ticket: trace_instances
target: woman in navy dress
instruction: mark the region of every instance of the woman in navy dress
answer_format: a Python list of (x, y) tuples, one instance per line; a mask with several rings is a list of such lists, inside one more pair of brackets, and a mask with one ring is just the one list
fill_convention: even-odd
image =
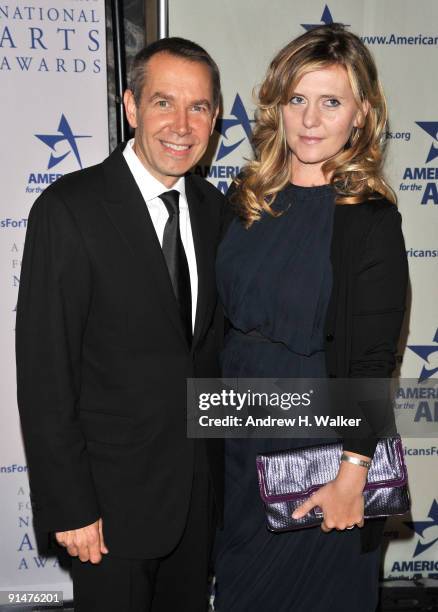
[[(217, 274), (220, 297), (231, 325), (222, 355), (223, 377), (261, 377), (390, 376), (404, 311), (406, 284), (406, 258), (395, 197), (381, 175), (381, 145), (386, 127), (386, 107), (373, 59), (358, 37), (336, 24), (313, 29), (290, 43), (273, 59), (260, 90), (256, 127), (254, 133), (255, 160), (249, 163), (233, 187), (230, 199), (237, 213), (218, 251)], [(352, 461), (341, 462), (337, 478), (323, 487), (297, 511), (298, 519), (318, 504), (324, 512), (322, 527), (273, 535), (266, 528), (264, 510), (258, 492), (255, 460), (257, 453), (303, 445), (304, 440), (226, 440), (225, 514), (223, 530), (219, 533), (216, 548), (216, 611), (223, 612), (374, 612), (377, 602), (382, 522), (364, 526), (363, 490), (368, 471), (353, 459), (371, 460), (377, 439), (372, 438), (344, 440), (344, 452)]]

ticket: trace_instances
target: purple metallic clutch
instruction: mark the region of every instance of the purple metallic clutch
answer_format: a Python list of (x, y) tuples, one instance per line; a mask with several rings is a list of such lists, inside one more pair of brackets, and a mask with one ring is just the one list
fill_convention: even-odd
[[(316, 507), (301, 519), (293, 519), (291, 515), (308, 497), (322, 486), (336, 477), (339, 468), (340, 460), (343, 450), (342, 443), (334, 443), (257, 455), (257, 466), (260, 494), (265, 506), (268, 529), (275, 532), (286, 531), (319, 525), (323, 518), (321, 509)], [(399, 436), (379, 440), (368, 474), (367, 482), (364, 489), (365, 507), (365, 518), (386, 517), (392, 515), (402, 515), (410, 509), (407, 472), (405, 465), (401, 440)]]

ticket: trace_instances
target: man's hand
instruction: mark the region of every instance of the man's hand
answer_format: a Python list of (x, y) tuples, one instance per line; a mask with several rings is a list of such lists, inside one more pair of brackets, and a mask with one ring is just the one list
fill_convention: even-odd
[(109, 552), (104, 542), (102, 523), (101, 517), (96, 522), (84, 527), (78, 529), (55, 533), (56, 540), (62, 546), (66, 548), (68, 553), (72, 556), (78, 557), (83, 562), (89, 561), (94, 564), (100, 563), (103, 554), (107, 554)]

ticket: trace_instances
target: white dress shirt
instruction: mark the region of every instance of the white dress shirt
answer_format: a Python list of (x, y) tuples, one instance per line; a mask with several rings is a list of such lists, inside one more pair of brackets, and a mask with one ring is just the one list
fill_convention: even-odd
[(165, 203), (159, 197), (161, 193), (171, 190), (179, 191), (180, 227), (181, 238), (186, 255), (188, 263), (191, 287), (192, 307), (192, 332), (194, 329), (196, 313), (198, 286), (198, 280), (196, 258), (187, 200), (185, 190), (185, 178), (181, 177), (170, 189), (158, 181), (144, 166), (136, 154), (133, 148), (134, 139), (130, 139), (122, 153), (144, 199), (161, 246), (163, 239), (164, 229), (169, 216)]

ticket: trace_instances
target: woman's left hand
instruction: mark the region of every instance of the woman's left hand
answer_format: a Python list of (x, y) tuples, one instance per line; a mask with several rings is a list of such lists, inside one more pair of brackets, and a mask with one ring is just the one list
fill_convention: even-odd
[[(341, 462), (337, 477), (322, 487), (292, 513), (294, 519), (302, 518), (315, 507), (321, 508), (324, 517), (321, 526), (322, 531), (328, 532), (333, 529), (342, 530), (356, 526), (362, 527), (364, 523), (364, 502), (363, 491), (367, 476), (367, 469), (350, 463)], [(354, 456), (361, 457), (363, 456), (350, 454)]]

